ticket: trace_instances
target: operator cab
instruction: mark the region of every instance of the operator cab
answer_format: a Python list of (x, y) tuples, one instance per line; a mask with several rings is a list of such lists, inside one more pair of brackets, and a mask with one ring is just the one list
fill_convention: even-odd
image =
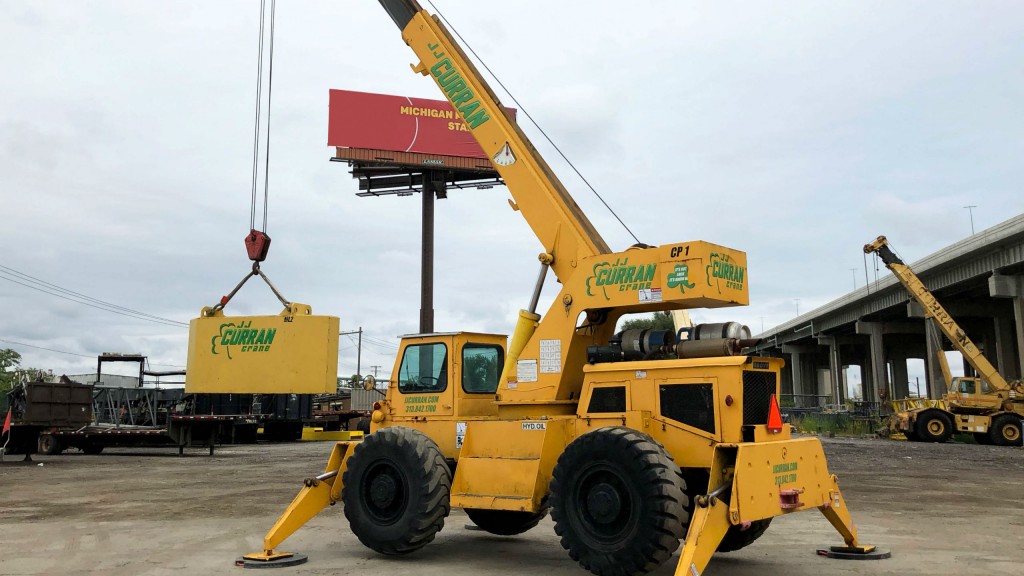
[(995, 391), (989, 383), (979, 378), (967, 377), (954, 377), (950, 389), (951, 392), (966, 396), (977, 394), (988, 395), (995, 394)]
[(948, 396), (948, 401), (961, 409), (965, 409), (977, 412), (990, 409), (994, 406), (998, 406), (1000, 402), (997, 392), (989, 382), (977, 377), (953, 377)]
[(496, 415), (495, 395), (505, 358), (506, 335), (458, 332), (409, 335), (402, 336), (398, 358), (389, 383), (388, 400), (396, 420), (408, 418), (424, 421), (432, 416), (461, 417)]

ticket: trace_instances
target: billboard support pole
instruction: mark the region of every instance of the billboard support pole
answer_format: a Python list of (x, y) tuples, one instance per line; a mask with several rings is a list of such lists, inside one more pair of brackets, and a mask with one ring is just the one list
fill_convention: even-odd
[(424, 173), (422, 192), (422, 207), (421, 292), (420, 324), (419, 331), (424, 334), (433, 332), (433, 271), (434, 249), (434, 198), (435, 190), (433, 172)]

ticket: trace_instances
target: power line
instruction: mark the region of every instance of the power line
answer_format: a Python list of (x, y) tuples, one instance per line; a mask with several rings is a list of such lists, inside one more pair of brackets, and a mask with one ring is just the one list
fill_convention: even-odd
[(586, 186), (598, 199), (633, 239), (638, 244), (642, 244), (638, 238), (615, 211), (596, 190), (587, 179), (566, 155), (562, 151), (560, 147), (553, 141), (539, 124), (533, 118), (500, 79), (488, 66), (459, 33), (443, 14), (434, 5), (434, 10), (448, 28), (494, 79), (497, 83), (509, 96), (512, 101), (523, 114), (537, 129), (541, 134)]
[(150, 314), (101, 300), (60, 286), (35, 277), (6, 266), (0, 265), (0, 278), (19, 285), (67, 300), (124, 316), (166, 325), (181, 327), (187, 327), (188, 323)]
[[(10, 344), (48, 351), (63, 354), (93, 359), (97, 358), (96, 354), (90, 355), (82, 354), (38, 346), (1, 338), (0, 337), (0, 342), (4, 342)], [(186, 366), (152, 363), (147, 360), (147, 364), (154, 366), (174, 367), (179, 368), (183, 368)]]
[(95, 355), (88, 355), (64, 351), (44, 347), (28, 344), (0, 338), (0, 342), (3, 342), (20, 346), (23, 346), (52, 352), (70, 355), (88, 358), (95, 358)]
[(367, 336), (364, 332), (364, 339), (372, 341), (383, 346), (393, 347), (392, 348), (396, 348), (400, 347), (392, 341), (370, 336)]
[(392, 348), (386, 348), (382, 347), (377, 344), (372, 342), (366, 343), (364, 341), (364, 347), (370, 347), (374, 349), (373, 353), (383, 356), (391, 357), (395, 354), (396, 350)]

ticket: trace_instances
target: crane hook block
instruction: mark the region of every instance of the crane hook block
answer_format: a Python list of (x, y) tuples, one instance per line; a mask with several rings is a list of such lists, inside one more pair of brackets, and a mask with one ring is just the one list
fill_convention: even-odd
[(245, 243), (249, 259), (256, 262), (261, 262), (265, 260), (267, 256), (271, 242), (271, 238), (263, 232), (252, 229), (245, 239)]

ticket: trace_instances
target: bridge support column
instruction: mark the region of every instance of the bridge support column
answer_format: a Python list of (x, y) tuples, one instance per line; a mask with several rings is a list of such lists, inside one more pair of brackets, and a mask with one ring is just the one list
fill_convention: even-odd
[(890, 359), (893, 378), (891, 399), (902, 399), (909, 397), (909, 385), (907, 365), (907, 359), (905, 354), (898, 353), (890, 355)]
[(1018, 367), (1017, 357), (1014, 353), (1014, 325), (1013, 321), (1007, 318), (996, 317), (994, 320), (995, 340), (995, 363), (997, 368), (1007, 380), (1020, 378), (1020, 373)]
[(791, 355), (791, 370), (793, 381), (793, 386), (794, 404), (798, 407), (800, 404), (799, 397), (805, 393), (805, 387), (803, 369), (802, 354), (799, 352), (793, 352)]
[(944, 354), (942, 343), (942, 335), (932, 320), (926, 320), (925, 324), (926, 344), (926, 355), (925, 362), (928, 397), (934, 399), (940, 398), (947, 391), (948, 385), (944, 378), (939, 362), (938, 354)]
[(791, 371), (793, 382), (794, 405), (798, 407), (808, 407), (816, 404), (807, 395), (817, 394), (816, 370), (814, 364), (814, 355), (818, 350), (817, 346), (811, 345), (797, 345), (783, 344), (782, 353), (790, 354), (791, 358), (789, 364)]
[[(1024, 276), (1018, 275), (1011, 276), (999, 274), (994, 274), (989, 279), (989, 292), (992, 297), (1003, 298), (1012, 298), (1012, 305), (1014, 312), (1014, 324), (1013, 329), (1015, 333), (1016, 356), (1014, 359), (1011, 353), (1007, 355), (1007, 362), (1003, 363), (1003, 358), (999, 357), (999, 368), (1003, 373), (1004, 377), (1020, 377), (1024, 372)], [(1001, 340), (1004, 336), (1004, 332), (997, 329), (997, 339)], [(1004, 343), (1000, 342), (996, 347), (1000, 352), (1004, 352)], [(1010, 343), (1005, 343), (1005, 350), (1009, 350)]]
[(831, 397), (829, 402), (836, 405), (842, 404), (845, 400), (844, 380), (842, 376), (843, 368), (840, 357), (839, 346), (835, 337), (818, 337), (818, 341), (819, 345), (828, 346), (829, 372), (829, 385)]
[(868, 322), (856, 321), (856, 333), (869, 335), (869, 347), (870, 369), (865, 375), (863, 389), (863, 400), (869, 402), (879, 402), (878, 392), (881, 389), (888, 389), (887, 369), (884, 351), (882, 324), (875, 322)]

